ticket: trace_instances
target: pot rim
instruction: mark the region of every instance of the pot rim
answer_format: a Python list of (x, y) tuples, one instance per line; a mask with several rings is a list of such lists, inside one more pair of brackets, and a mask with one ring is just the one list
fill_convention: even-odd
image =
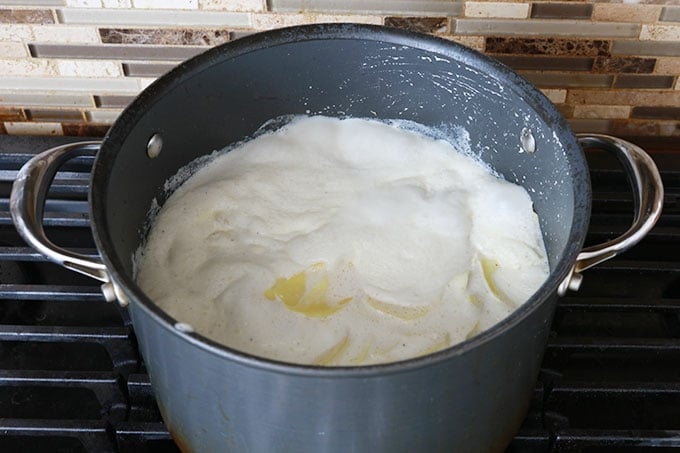
[[(313, 375), (321, 377), (362, 377), (382, 375), (435, 365), (456, 356), (463, 355), (518, 325), (541, 305), (556, 295), (558, 286), (568, 275), (583, 245), (589, 222), (591, 197), (590, 181), (584, 156), (567, 122), (548, 99), (532, 84), (501, 63), (458, 43), (429, 35), (374, 25), (339, 23), (294, 26), (256, 33), (211, 49), (182, 63), (143, 90), (123, 112), (107, 133), (95, 161), (90, 182), (90, 216), (95, 243), (113, 281), (123, 289), (135, 310), (141, 308), (161, 326), (184, 340), (221, 358), (237, 361), (245, 365), (287, 374)], [(500, 322), (470, 339), (434, 353), (395, 362), (357, 366), (321, 366), (296, 364), (254, 356), (218, 343), (200, 334), (176, 328), (178, 321), (164, 312), (143, 293), (131, 276), (124, 272), (121, 259), (114, 253), (105, 213), (109, 169), (114, 164), (117, 153), (138, 121), (170, 89), (219, 62), (261, 49), (297, 42), (329, 39), (383, 41), (391, 45), (402, 45), (437, 54), (481, 70), (499, 80), (523, 97), (554, 130), (564, 147), (571, 176), (578, 176), (580, 169), (586, 169), (583, 179), (586, 187), (574, 187), (574, 215), (566, 246), (548, 278), (528, 300)]]

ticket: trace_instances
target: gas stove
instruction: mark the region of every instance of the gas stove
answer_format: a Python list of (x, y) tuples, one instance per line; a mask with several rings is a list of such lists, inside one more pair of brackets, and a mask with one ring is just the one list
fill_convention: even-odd
[[(0, 451), (61, 452), (135, 452), (178, 451), (162, 421), (126, 310), (104, 301), (97, 283), (50, 263), (22, 242), (12, 224), (7, 205), (12, 182), (22, 164), (39, 151), (80, 139), (71, 137), (30, 137), (0, 136)], [(632, 250), (587, 272), (580, 292), (570, 294), (558, 303), (551, 334), (529, 413), (508, 452), (619, 452), (668, 451), (680, 449), (680, 149), (672, 150), (668, 142), (651, 140), (652, 155), (659, 165), (666, 190), (664, 213), (654, 230)], [(88, 223), (87, 190), (93, 157), (78, 157), (60, 170), (48, 197), (45, 219), (47, 235), (56, 243), (86, 254), (96, 254)], [(593, 210), (587, 243), (600, 243), (625, 231), (632, 220), (632, 200), (626, 179), (613, 158), (599, 152), (587, 152), (593, 186)]]

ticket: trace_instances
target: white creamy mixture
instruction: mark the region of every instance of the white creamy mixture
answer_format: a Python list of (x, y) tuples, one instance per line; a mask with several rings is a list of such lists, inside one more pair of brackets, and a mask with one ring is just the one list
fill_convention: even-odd
[(138, 264), (137, 282), (149, 297), (176, 319), (189, 324), (198, 332), (232, 348), (263, 357), (301, 364), (356, 365), (389, 362), (431, 353), (463, 341), (495, 324), (524, 302), (548, 277), (548, 264), (540, 230), (529, 196), (523, 188), (493, 176), (484, 165), (460, 153), (447, 143), (376, 121), (305, 116), (278, 130), (258, 137), (214, 159), (192, 176), (169, 198), (158, 215)]

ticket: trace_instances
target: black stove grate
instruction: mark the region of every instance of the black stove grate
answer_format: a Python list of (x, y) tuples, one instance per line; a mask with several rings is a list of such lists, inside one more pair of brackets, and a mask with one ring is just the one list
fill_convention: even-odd
[[(17, 170), (35, 152), (73, 139), (52, 137), (1, 137), (0, 142), (0, 451), (63, 452), (161, 452), (177, 450), (161, 420), (126, 312), (103, 300), (97, 283), (49, 263), (24, 244), (14, 229), (8, 211), (9, 192)], [(631, 252), (588, 271), (582, 289), (560, 301), (529, 415), (510, 447), (509, 452), (615, 452), (668, 451), (680, 449), (680, 152), (653, 155), (661, 167), (666, 188), (665, 213), (653, 232)], [(96, 253), (88, 226), (87, 189), (92, 158), (82, 157), (71, 162), (58, 174), (46, 207), (46, 230), (54, 242), (88, 254)], [(601, 242), (625, 231), (633, 215), (627, 182), (613, 160), (600, 153), (588, 153), (594, 189), (592, 219), (588, 242)]]

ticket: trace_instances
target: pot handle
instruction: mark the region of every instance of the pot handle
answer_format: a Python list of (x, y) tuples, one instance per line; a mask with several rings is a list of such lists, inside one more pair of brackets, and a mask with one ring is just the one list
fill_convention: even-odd
[(72, 252), (68, 250), (57, 246), (48, 239), (43, 228), (43, 218), (46, 195), (59, 167), (66, 161), (79, 156), (88, 155), (93, 155), (99, 150), (100, 142), (96, 141), (84, 141), (55, 147), (43, 152), (30, 159), (20, 170), (13, 184), (10, 199), (10, 212), (17, 231), (26, 242), (50, 260), (67, 268), (103, 282), (102, 290), (107, 300), (121, 299), (117, 297), (119, 292), (113, 284), (104, 264), (100, 259)]
[(634, 200), (634, 218), (632, 226), (620, 236), (605, 243), (585, 248), (578, 255), (576, 261), (569, 274), (558, 288), (558, 294), (563, 297), (569, 289), (575, 291), (580, 287), (583, 277), (581, 272), (589, 268), (607, 260), (627, 250), (641, 240), (653, 227), (661, 214), (664, 196), (664, 190), (661, 178), (655, 163), (647, 153), (637, 146), (620, 138), (597, 134), (578, 134), (578, 142), (584, 148), (596, 148), (605, 150), (614, 154), (623, 166), (633, 190)]

